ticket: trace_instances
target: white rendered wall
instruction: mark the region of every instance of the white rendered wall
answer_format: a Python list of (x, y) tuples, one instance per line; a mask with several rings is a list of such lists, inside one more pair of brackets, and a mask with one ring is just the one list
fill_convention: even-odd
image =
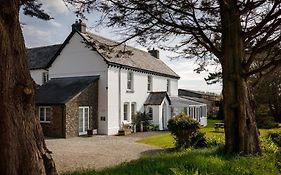
[[(98, 134), (108, 134), (107, 125), (108, 125), (107, 110), (108, 109), (107, 104), (107, 65), (101, 56), (96, 52), (86, 47), (85, 43), (82, 43), (83, 39), (80, 35), (76, 33), (65, 47), (49, 69), (49, 78), (67, 77), (84, 76), (93, 76), (98, 75), (100, 76), (99, 83), (99, 93), (98, 100), (99, 98), (98, 107)], [(101, 121), (101, 117), (105, 117), (105, 121)]]
[(49, 72), (46, 70), (42, 69), (38, 69), (36, 70), (30, 70), (31, 77), (32, 77), (36, 84), (41, 85), (43, 84), (43, 77), (42, 76), (43, 72)]
[[(152, 77), (152, 92), (162, 91), (166, 91), (167, 79), (170, 79), (170, 83), (171, 95), (177, 96), (178, 89), (177, 88), (177, 79), (173, 79), (140, 72), (133, 71), (133, 92), (127, 91), (127, 75), (130, 70), (125, 69), (121, 69), (117, 67), (109, 67), (108, 72), (108, 105), (109, 131), (110, 135), (115, 134), (118, 132), (119, 127), (122, 123), (131, 122), (131, 103), (136, 103), (136, 112), (144, 112), (144, 104), (149, 94), (147, 90), (147, 79), (148, 75)], [(162, 129), (162, 108), (160, 107), (153, 106), (153, 116), (158, 116), (157, 118), (153, 119), (153, 123), (159, 125), (161, 124)], [(124, 103), (128, 103), (129, 107), (128, 112), (129, 113), (127, 122), (123, 120), (124, 109)], [(120, 79), (121, 85), (120, 96), (119, 93), (119, 72), (120, 74)], [(167, 117), (169, 117), (169, 108), (167, 108)], [(121, 109), (119, 112), (119, 105)]]

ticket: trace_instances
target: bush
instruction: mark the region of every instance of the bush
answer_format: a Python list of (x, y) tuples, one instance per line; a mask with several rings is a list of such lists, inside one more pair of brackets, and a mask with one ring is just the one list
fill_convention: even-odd
[(259, 113), (261, 114), (257, 114), (257, 127), (261, 129), (267, 129), (276, 128), (278, 127), (278, 123), (275, 122), (273, 117), (271, 116), (266, 115), (268, 114), (263, 114)]
[(144, 131), (148, 131), (152, 129), (150, 128), (154, 128), (152, 124), (150, 122), (150, 117), (145, 113), (138, 112), (138, 113), (133, 116), (132, 119), (132, 124), (133, 122), (136, 126), (136, 129), (139, 133), (141, 124), (142, 122), (143, 126)]
[(186, 115), (182, 113), (173, 118), (171, 118), (168, 122), (168, 129), (170, 130), (176, 141), (176, 148), (187, 148), (193, 146), (196, 148), (201, 147), (203, 147), (207, 145), (206, 138), (205, 140), (204, 134), (199, 132), (200, 125), (197, 121)]
[(281, 147), (281, 132), (279, 133), (270, 133), (269, 132), (268, 137), (272, 139), (272, 141), (280, 147)]

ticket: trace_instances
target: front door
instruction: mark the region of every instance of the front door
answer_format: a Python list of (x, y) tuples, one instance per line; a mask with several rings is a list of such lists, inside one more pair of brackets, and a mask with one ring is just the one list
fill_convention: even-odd
[(89, 129), (89, 107), (87, 106), (85, 107), (79, 107), (79, 135), (83, 135), (87, 134), (87, 130)]

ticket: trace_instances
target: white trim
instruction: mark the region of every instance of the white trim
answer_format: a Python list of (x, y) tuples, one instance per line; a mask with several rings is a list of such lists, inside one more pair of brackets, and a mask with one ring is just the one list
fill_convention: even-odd
[[(51, 121), (50, 119), (49, 121), (47, 120), (46, 109), (50, 109), (50, 114), (49, 118), (51, 118), (52, 114), (52, 110), (51, 106), (39, 106), (38, 110), (40, 123), (50, 123)], [(44, 120), (41, 120), (41, 109), (44, 109), (44, 117), (43, 115)]]
[[(79, 109), (78, 116), (79, 114), (78, 119), (78, 125), (79, 135), (83, 135), (87, 134), (87, 130), (89, 129), (89, 123), (90, 123), (89, 119), (90, 113), (89, 106), (79, 106)], [(83, 110), (82, 115), (83, 119), (82, 124), (83, 122), (82, 129), (84, 131), (80, 132), (80, 109), (81, 109)], [(88, 117), (87, 122), (88, 120), (87, 127), (86, 129), (85, 127), (85, 113), (86, 109), (88, 110), (88, 114), (87, 119)]]

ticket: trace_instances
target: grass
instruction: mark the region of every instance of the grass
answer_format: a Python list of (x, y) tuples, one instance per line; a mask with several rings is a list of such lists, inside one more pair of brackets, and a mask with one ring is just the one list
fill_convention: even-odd
[[(280, 127), (279, 129), (272, 129), (268, 130), (262, 129), (260, 131), (262, 143), (264, 147), (268, 148), (267, 153), (262, 156), (252, 156), (230, 155), (224, 154), (220, 147), (214, 147), (196, 150), (192, 149), (179, 152), (166, 152), (156, 155), (146, 156), (134, 161), (110, 168), (99, 171), (91, 170), (82, 170), (75, 172), (66, 173), (63, 175), (143, 175), (209, 175), (276, 175), (281, 174), (281, 157), (280, 148), (274, 146), (274, 144), (262, 140), (268, 133), (281, 131)], [(142, 140), (138, 141), (138, 143), (148, 144), (166, 148), (174, 148), (174, 140), (172, 136), (168, 131), (162, 134), (148, 137)], [(205, 132), (207, 139), (222, 142), (224, 141), (224, 130), (220, 129), (218, 132), (214, 130), (214, 124), (222, 121), (216, 120), (209, 120), (207, 127), (201, 129), (201, 131)]]
[(127, 163), (111, 168), (106, 169), (101, 171), (89, 170), (82, 170), (77, 172), (67, 173), (65, 175), (136, 175), (177, 175), (190, 174), (194, 175), (197, 173), (199, 175), (203, 174), (208, 175), (277, 175), (281, 173), (276, 165), (278, 163), (276, 157), (278, 156), (271, 154), (267, 154), (263, 156), (246, 156), (230, 155), (226, 155), (221, 152), (219, 148), (208, 148), (210, 149), (192, 150), (188, 150), (183, 152), (165, 153), (160, 154), (147, 157), (143, 157), (138, 160)]

